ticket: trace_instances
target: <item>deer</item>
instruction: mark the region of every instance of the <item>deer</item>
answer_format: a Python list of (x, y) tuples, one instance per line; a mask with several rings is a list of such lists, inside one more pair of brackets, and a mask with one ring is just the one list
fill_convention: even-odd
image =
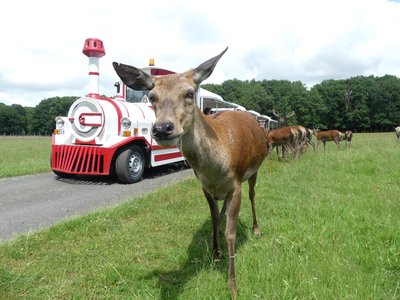
[(278, 114), (273, 107), (272, 113), (277, 117), (277, 119), (279, 127), (282, 127), (286, 122), (288, 118), (289, 118), (296, 114), (294, 113), (296, 112), (292, 111), (283, 115)]
[[(280, 128), (273, 129), (265, 131), (265, 136), (268, 146), (268, 155), (266, 156), (271, 156), (272, 151), (274, 147), (282, 146), (282, 157), (285, 158), (284, 150), (286, 146), (291, 150), (292, 154), (292, 159), (295, 159), (297, 156), (297, 149), (296, 144), (297, 142), (298, 132), (296, 129), (289, 127), (282, 127)], [(278, 156), (279, 158), (279, 152), (277, 149)]]
[(313, 130), (309, 128), (305, 128), (306, 132), (305, 138), (304, 151), (307, 150), (308, 145), (311, 145), (313, 148), (315, 154), (316, 147), (315, 149), (315, 144), (312, 140), (312, 136), (314, 135), (314, 131)]
[(396, 138), (397, 136), (397, 141), (400, 141), (400, 126), (399, 126), (395, 128)]
[(334, 141), (338, 148), (339, 150), (340, 148), (340, 141), (344, 139), (345, 137), (344, 133), (341, 132), (337, 130), (333, 130), (323, 131), (314, 130), (314, 133), (316, 137), (317, 141), (316, 150), (321, 142), (323, 142), (324, 146), (324, 152), (326, 149), (326, 142), (330, 141)]
[[(296, 114), (295, 113), (294, 111), (289, 112), (283, 115), (279, 114), (275, 111), (275, 108), (273, 108), (272, 111), (273, 115), (277, 118), (279, 128), (280, 127), (284, 127), (285, 124), (288, 118), (289, 118)], [(284, 156), (286, 145), (281, 145), (282, 151), (282, 156), (284, 159)], [(279, 146), (276, 146), (277, 154), (279, 158)], [(291, 148), (290, 150), (293, 152), (293, 151)]]
[[(249, 195), (252, 212), (253, 226), (253, 233), (259, 237), (260, 231), (257, 221), (255, 206), (255, 188), (258, 170), (262, 164), (267, 154), (267, 144), (264, 136), (264, 132), (254, 116), (244, 111), (224, 111), (205, 116), (196, 104), (195, 95), (201, 83), (211, 75), (217, 63), (227, 50), (227, 48), (220, 54), (185, 72), (159, 76), (151, 76), (135, 67), (114, 62), (113, 66), (117, 74), (127, 86), (137, 90), (149, 90), (148, 96), (154, 109), (156, 118), (151, 130), (151, 135), (160, 146), (165, 147), (177, 145), (194, 172), (201, 185), (203, 193), (209, 205), (213, 230), (213, 255), (214, 261), (218, 261), (222, 255), (219, 242), (219, 235), (221, 220), (226, 218), (225, 239), (227, 244), (229, 261), (228, 280), (228, 286), (234, 299), (238, 296), (238, 291), (235, 270), (235, 252), (236, 228), (242, 197), (242, 183), (248, 181)], [(219, 200), (223, 201), (223, 209), (219, 210)]]
[[(351, 148), (352, 144), (352, 142), (353, 132), (350, 130), (346, 130), (344, 134), (345, 135), (344, 139), (346, 143), (346, 147)], [(399, 129), (399, 134), (400, 132), (400, 127)]]

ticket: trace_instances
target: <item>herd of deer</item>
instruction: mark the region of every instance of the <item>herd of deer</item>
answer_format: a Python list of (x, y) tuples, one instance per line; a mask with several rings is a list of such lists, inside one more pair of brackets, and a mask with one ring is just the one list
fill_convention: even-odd
[[(311, 145), (315, 152), (321, 142), (324, 144), (324, 152), (326, 149), (326, 142), (333, 141), (340, 149), (340, 141), (346, 141), (346, 147), (351, 147), (353, 133), (349, 129), (343, 133), (337, 130), (320, 131), (316, 129), (311, 129), (301, 126), (284, 126), (287, 119), (295, 114), (293, 111), (284, 115), (279, 114), (273, 110), (273, 114), (277, 117), (278, 123), (280, 127), (272, 130), (266, 130), (265, 134), (268, 146), (268, 156), (272, 155), (272, 149), (276, 147), (279, 157), (278, 147), (282, 147), (282, 156), (285, 157), (285, 150), (288, 149), (292, 152), (293, 159), (307, 150), (309, 145)], [(313, 140), (312, 141), (314, 135), (317, 142), (316, 146)]]
[[(221, 257), (219, 238), (221, 221), (226, 217), (225, 238), (227, 243), (229, 264), (228, 283), (233, 298), (237, 297), (238, 293), (234, 263), (235, 255), (236, 226), (242, 199), (242, 183), (248, 180), (249, 188), (249, 195), (253, 219), (253, 233), (260, 236), (260, 230), (257, 222), (255, 206), (255, 187), (258, 170), (273, 146), (281, 146), (289, 148), (295, 157), (309, 144), (314, 145), (311, 136), (316, 135), (317, 145), (321, 142), (333, 141), (339, 146), (341, 138), (351, 142), (352, 132), (343, 134), (338, 131), (318, 131), (307, 129), (301, 126), (292, 126), (266, 131), (261, 128), (254, 116), (249, 113), (241, 111), (227, 111), (207, 116), (196, 106), (195, 96), (201, 82), (208, 78), (212, 73), (218, 61), (227, 50), (226, 48), (222, 53), (204, 62), (197, 67), (186, 72), (161, 76), (151, 76), (139, 69), (134, 67), (114, 62), (113, 66), (119, 76), (126, 85), (137, 90), (149, 90), (149, 98), (155, 111), (156, 119), (153, 125), (151, 134), (158, 144), (165, 147), (178, 145), (201, 184), (203, 192), (210, 208), (213, 230), (213, 256), (216, 261)], [(223, 205), (220, 211), (218, 199), (223, 201)]]

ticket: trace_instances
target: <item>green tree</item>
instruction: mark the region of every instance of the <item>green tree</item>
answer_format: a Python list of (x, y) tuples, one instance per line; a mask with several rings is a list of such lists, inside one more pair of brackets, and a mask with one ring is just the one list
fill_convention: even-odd
[(54, 97), (52, 98), (44, 99), (36, 106), (32, 115), (31, 123), (31, 127), (32, 133), (43, 135), (50, 135), (53, 131), (55, 127), (55, 116), (63, 116), (67, 115), (69, 108), (72, 104), (79, 97)]
[(10, 106), (5, 105), (4, 103), (0, 103), (0, 134), (11, 135), (22, 135), (26, 134), (27, 128), (26, 112), (22, 106), (14, 104)]

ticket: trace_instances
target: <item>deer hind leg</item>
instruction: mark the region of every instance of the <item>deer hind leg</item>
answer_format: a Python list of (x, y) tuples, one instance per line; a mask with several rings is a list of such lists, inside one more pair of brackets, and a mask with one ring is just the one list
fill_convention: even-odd
[(231, 291), (232, 298), (236, 299), (238, 294), (236, 281), (235, 270), (235, 265), (234, 261), (235, 255), (236, 228), (241, 202), (241, 191), (242, 187), (240, 182), (238, 182), (232, 195), (228, 196), (227, 208), (226, 217), (227, 218), (226, 223), (225, 238), (227, 243), (228, 249), (229, 262), (228, 285)]
[(221, 252), (219, 242), (219, 235), (220, 219), (220, 215), (217, 201), (215, 201), (211, 195), (203, 188), (203, 192), (208, 202), (210, 209), (211, 216), (213, 229), (213, 258), (214, 260), (218, 260), (221, 256)]
[(336, 144), (338, 148), (339, 150), (340, 148), (340, 144), (339, 140), (335, 139), (334, 141)]
[(255, 174), (250, 177), (248, 181), (249, 187), (249, 196), (251, 204), (253, 221), (253, 233), (258, 236), (261, 234), (260, 231), (257, 221), (256, 215), (255, 202), (255, 190), (254, 188), (256, 183), (257, 177), (257, 171)]

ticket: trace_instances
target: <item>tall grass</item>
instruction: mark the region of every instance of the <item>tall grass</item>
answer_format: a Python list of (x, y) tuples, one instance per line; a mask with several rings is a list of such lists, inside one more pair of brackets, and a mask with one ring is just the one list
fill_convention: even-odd
[[(239, 218), (236, 248), (236, 268), (240, 299), (400, 299), (400, 293), (400, 180), (399, 171), (400, 143), (396, 143), (390, 134), (359, 134), (354, 137), (353, 148), (337, 151), (335, 144), (328, 144), (326, 153), (321, 146), (317, 153), (309, 152), (294, 161), (279, 161), (274, 157), (262, 164), (256, 188), (256, 205), (262, 236), (257, 238), (251, 234), (251, 211), (245, 185), (242, 207)], [(193, 178), (111, 209), (99, 211), (82, 218), (72, 220), (38, 233), (26, 235), (0, 246), (0, 298), (41, 299), (229, 299), (229, 291), (226, 286), (228, 262), (226, 255), (217, 263), (211, 262), (211, 225), (208, 206), (197, 181)], [(221, 236), (223, 251), (226, 252), (226, 244)]]
[(43, 172), (50, 171), (51, 138), (47, 137), (21, 136), (15, 136), (11, 137), (5, 136), (0, 136), (0, 178), (38, 173)]

